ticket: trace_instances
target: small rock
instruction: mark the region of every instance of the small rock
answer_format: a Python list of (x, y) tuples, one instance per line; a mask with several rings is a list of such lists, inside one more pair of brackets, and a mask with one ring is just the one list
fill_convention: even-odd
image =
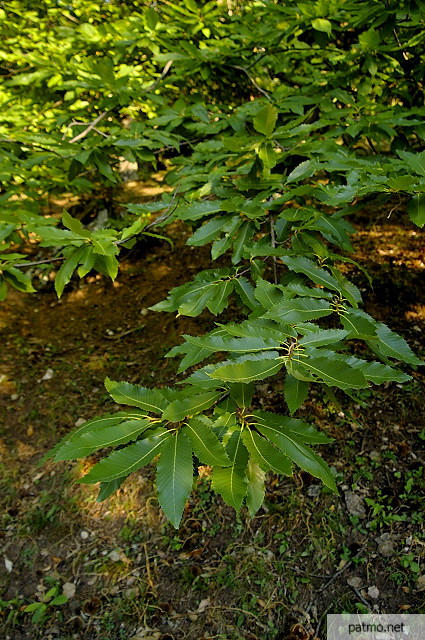
[(416, 583), (416, 587), (418, 591), (425, 591), (425, 573), (424, 575), (420, 575), (417, 579)]
[(85, 540), (89, 538), (89, 532), (88, 532), (84, 530), (83, 529), (80, 533), (80, 537), (84, 540)]
[(354, 492), (352, 491), (345, 491), (344, 495), (347, 509), (350, 514), (362, 518), (366, 517), (366, 511), (364, 505), (363, 498)]
[(121, 554), (116, 550), (112, 550), (108, 555), (108, 556), (113, 562), (117, 562), (121, 560)]
[(198, 615), (193, 613), (188, 613), (188, 617), (192, 622), (196, 622), (198, 619)]
[(352, 577), (347, 578), (347, 584), (350, 586), (358, 589), (360, 586), (362, 582), (362, 580), (361, 578), (356, 576), (352, 576)]
[(11, 395), (10, 398), (13, 401), (17, 400), (19, 398), (19, 394), (15, 393)]
[(370, 598), (374, 599), (378, 599), (380, 594), (379, 590), (378, 589), (375, 585), (368, 587), (367, 593)]
[(63, 595), (67, 597), (69, 599), (73, 598), (76, 592), (76, 587), (75, 583), (67, 582), (63, 584), (62, 591)]
[(316, 497), (320, 494), (321, 488), (321, 486), (319, 485), (310, 485), (307, 490), (307, 495), (310, 497)]
[(41, 379), (41, 381), (47, 381), (53, 378), (54, 374), (54, 373), (53, 369), (49, 368), (47, 370)]
[(4, 557), (4, 564), (7, 572), (10, 573), (12, 572), (13, 567), (13, 563), (6, 557)]
[(205, 610), (210, 604), (210, 598), (205, 598), (200, 601), (197, 611), (197, 613), (203, 613)]
[(83, 418), (79, 418), (75, 421), (74, 426), (77, 427), (78, 427), (85, 423), (87, 421)]
[(392, 541), (390, 540), (385, 540), (379, 544), (378, 547), (378, 552), (381, 556), (386, 557), (390, 557), (394, 555), (395, 553), (395, 549)]
[(142, 308), (140, 312), (140, 313), (142, 316), (146, 316), (148, 313), (148, 309), (146, 308)]

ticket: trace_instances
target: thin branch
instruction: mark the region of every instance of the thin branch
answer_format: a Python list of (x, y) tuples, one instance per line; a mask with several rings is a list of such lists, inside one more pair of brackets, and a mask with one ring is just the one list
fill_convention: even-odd
[(147, 92), (152, 91), (157, 87), (160, 82), (168, 73), (174, 61), (173, 60), (169, 60), (164, 67), (162, 71), (160, 76), (149, 86), (143, 91)]
[(236, 65), (224, 65), (238, 70), (239, 70), (245, 73), (255, 88), (261, 93), (270, 101), (271, 101), (271, 97), (270, 96), (266, 91), (262, 89), (250, 74), (247, 70), (246, 68)]
[(92, 122), (86, 127), (86, 129), (76, 136), (70, 140), (69, 141), (70, 144), (74, 143), (84, 138), (90, 131), (94, 129), (99, 122), (110, 112), (108, 111), (104, 111)]
[(20, 263), (16, 263), (11, 266), (15, 267), (24, 267), (35, 266), (43, 264), (48, 264), (54, 261), (61, 261), (66, 259), (65, 256), (60, 256), (56, 257), (53, 257), (49, 259), (30, 262)]

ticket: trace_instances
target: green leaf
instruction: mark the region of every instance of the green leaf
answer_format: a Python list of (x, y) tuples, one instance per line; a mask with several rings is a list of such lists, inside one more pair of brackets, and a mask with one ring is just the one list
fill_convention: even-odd
[(58, 298), (60, 298), (63, 292), (65, 286), (70, 280), (74, 271), (77, 267), (85, 252), (85, 246), (79, 246), (72, 254), (67, 257), (65, 261), (57, 272), (55, 278), (54, 284), (55, 288)]
[(238, 382), (229, 385), (230, 396), (237, 404), (241, 408), (249, 407), (252, 401), (252, 398), (254, 394), (255, 388), (254, 383), (242, 383)]
[[(207, 301), (206, 305), (210, 312), (216, 315), (221, 314), (228, 305), (228, 296), (232, 293), (234, 284), (232, 280), (225, 280), (217, 283), (215, 289), (211, 292), (212, 294)], [(184, 303), (181, 308), (184, 314)]]
[(49, 605), (59, 606), (64, 604), (68, 602), (68, 597), (64, 595), (59, 595), (49, 602)]
[[(355, 389), (366, 388), (368, 385), (366, 378), (360, 370), (354, 368), (345, 362), (338, 359), (334, 355), (333, 359), (322, 357), (310, 356), (302, 361), (294, 359), (287, 364), (288, 372), (297, 378), (297, 373), (306, 374), (309, 380), (320, 381), (330, 386), (335, 386), (342, 389)], [(317, 350), (318, 355), (321, 350)]]
[(284, 386), (284, 397), (290, 412), (292, 414), (303, 404), (308, 394), (309, 385), (308, 382), (296, 379), (288, 373), (286, 376)]
[(117, 382), (106, 378), (104, 383), (107, 390), (116, 403), (134, 406), (145, 411), (158, 414), (163, 412), (168, 403), (159, 390), (146, 388), (141, 386), (135, 385), (125, 382)]
[(101, 482), (98, 495), (96, 499), (97, 502), (101, 502), (109, 497), (118, 490), (123, 482), (127, 476), (124, 476), (111, 481)]
[(275, 413), (260, 411), (254, 411), (253, 416), (260, 421), (268, 426), (273, 428), (280, 432), (300, 439), (303, 443), (318, 444), (325, 444), (333, 441), (325, 435), (325, 434), (316, 430), (312, 425), (301, 420)]
[(250, 429), (245, 429), (242, 433), (243, 441), (253, 460), (265, 471), (270, 470), (276, 473), (287, 475), (292, 475), (292, 466), (289, 458), (273, 446), (269, 441)]
[(394, 358), (413, 365), (423, 365), (424, 363), (418, 358), (414, 354), (405, 340), (400, 335), (390, 330), (384, 323), (377, 323), (377, 328), (376, 333), (377, 337), (377, 341), (373, 340), (368, 341), (368, 344), (372, 345), (384, 356)]
[(61, 447), (55, 457), (55, 461), (64, 460), (70, 460), (84, 457), (97, 450), (105, 447), (122, 445), (136, 439), (141, 433), (149, 428), (152, 424), (147, 420), (141, 419), (121, 422), (100, 431), (98, 430), (81, 434), (70, 439)]
[(242, 276), (234, 280), (234, 289), (240, 298), (243, 304), (252, 310), (258, 308), (259, 305), (255, 299), (254, 288), (247, 278)]
[(253, 120), (254, 127), (256, 131), (266, 136), (270, 136), (274, 131), (278, 115), (278, 111), (276, 107), (272, 106), (271, 104), (267, 104), (266, 106), (259, 111)]
[(332, 31), (332, 25), (330, 21), (326, 19), (322, 18), (317, 18), (311, 21), (313, 22), (311, 23), (313, 28), (318, 31), (328, 33), (326, 34), (331, 35)]
[(337, 493), (337, 489), (334, 478), (327, 464), (316, 454), (303, 444), (301, 440), (294, 435), (289, 435), (280, 431), (274, 427), (259, 422), (255, 425), (261, 433), (270, 440), (289, 458), (302, 469), (314, 476), (320, 478), (324, 484)]
[(91, 239), (93, 246), (93, 251), (97, 254), (104, 256), (115, 256), (119, 251), (118, 245), (114, 244), (115, 240), (113, 236), (106, 237), (100, 232), (94, 232)]
[(416, 225), (421, 228), (425, 226), (425, 194), (419, 194), (412, 197), (409, 201), (408, 206), (408, 210), (409, 216), (412, 221)]
[(214, 201), (202, 201), (177, 207), (175, 214), (175, 217), (180, 220), (192, 220), (194, 221), (202, 218), (208, 215), (215, 214), (221, 211), (221, 201), (216, 200)]
[(226, 446), (226, 452), (230, 460), (231, 466), (225, 468), (215, 467), (212, 474), (212, 488), (221, 495), (227, 504), (228, 504), (238, 511), (242, 505), (242, 503), (247, 491), (247, 485), (246, 470), (248, 462), (248, 453), (242, 441), (241, 432), (238, 430), (233, 433)]
[(219, 399), (222, 394), (222, 390), (217, 392), (208, 392), (187, 397), (188, 398), (178, 399), (173, 401), (167, 406), (162, 415), (162, 419), (172, 422), (179, 422), (188, 416), (192, 416), (201, 412), (210, 407)]
[(324, 269), (317, 266), (313, 261), (301, 256), (297, 257), (283, 256), (282, 261), (287, 265), (290, 270), (307, 275), (312, 281), (321, 286), (340, 292), (340, 287), (338, 281)]
[(352, 357), (347, 359), (347, 360), (351, 366), (359, 368), (367, 379), (368, 380), (375, 384), (381, 384), (385, 382), (393, 381), (401, 383), (408, 381), (410, 377), (402, 372), (387, 365), (377, 362), (369, 362)]
[(299, 345), (304, 346), (311, 346), (316, 347), (331, 344), (337, 343), (347, 337), (348, 331), (339, 329), (329, 329), (323, 330), (319, 329), (318, 331), (312, 331), (305, 334), (299, 341)]
[(254, 516), (261, 506), (264, 500), (265, 492), (265, 473), (258, 464), (249, 459), (246, 471), (247, 483), (247, 490), (246, 503), (251, 517), (255, 517)]
[(363, 311), (358, 309), (347, 309), (340, 317), (341, 322), (345, 329), (349, 332), (347, 336), (348, 339), (353, 338), (357, 338), (364, 339), (376, 337), (376, 329), (377, 323), (372, 317)]
[(234, 216), (217, 216), (205, 223), (198, 229), (194, 233), (187, 241), (187, 246), (200, 246), (211, 242), (219, 235), (220, 235), (223, 229), (223, 225)]
[(255, 294), (254, 292), (255, 297), (265, 309), (269, 309), (273, 307), (283, 301), (285, 297), (281, 287), (277, 285), (272, 284), (265, 280), (258, 278), (256, 283)]
[(268, 311), (265, 315), (266, 318), (270, 318), (276, 321), (292, 324), (297, 324), (329, 315), (334, 312), (331, 306), (328, 302), (320, 299), (301, 298), (286, 301), (275, 306)]
[(307, 160), (302, 162), (296, 167), (291, 171), (286, 180), (287, 184), (291, 182), (298, 181), (302, 180), (306, 178), (314, 175), (318, 168), (318, 163), (313, 160)]
[(231, 464), (223, 446), (211, 428), (212, 422), (203, 416), (196, 418), (191, 418), (183, 428), (183, 432), (189, 436), (195, 454), (203, 464), (214, 466), (227, 466)]
[(278, 372), (283, 365), (282, 361), (278, 359), (279, 355), (275, 350), (271, 352), (265, 352), (258, 355), (250, 355), (239, 358), (237, 362), (217, 367), (209, 374), (211, 378), (229, 382), (241, 382), (248, 383), (255, 380), (261, 380)]
[(68, 228), (71, 232), (84, 238), (90, 238), (91, 236), (90, 231), (86, 230), (83, 226), (80, 220), (73, 218), (67, 211), (63, 211), (62, 218), (62, 222), (64, 226)]
[(157, 465), (157, 486), (159, 502), (165, 514), (175, 528), (179, 527), (182, 515), (186, 502), (190, 495), (192, 489), (193, 477), (193, 472), (192, 449), (189, 439), (184, 432), (179, 431), (174, 435), (166, 439), (161, 446), (161, 455)]
[[(17, 290), (23, 292), (34, 292), (35, 290), (32, 285), (30, 276), (27, 274), (20, 271), (20, 269), (12, 266), (3, 267), (3, 280)], [(7, 291), (6, 285), (3, 285), (3, 292), (4, 298)]]
[(78, 481), (82, 483), (92, 484), (101, 481), (110, 481), (127, 476), (132, 472), (148, 464), (159, 452), (164, 441), (171, 436), (170, 432), (157, 428), (154, 434), (145, 439), (139, 441), (122, 449), (115, 451), (93, 467), (89, 472)]

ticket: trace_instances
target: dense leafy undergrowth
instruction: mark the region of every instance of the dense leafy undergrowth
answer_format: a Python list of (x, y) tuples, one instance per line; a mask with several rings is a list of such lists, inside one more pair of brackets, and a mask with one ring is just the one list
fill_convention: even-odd
[[(218, 319), (213, 329), (203, 336), (187, 334), (166, 356), (182, 356), (178, 372), (189, 374), (176, 386), (146, 387), (107, 378), (104, 385), (113, 401), (129, 408), (96, 417), (69, 434), (42, 459), (75, 460), (108, 449), (104, 457), (81, 478), (80, 483), (100, 483), (99, 501), (111, 496), (131, 473), (154, 461), (159, 503), (176, 529), (192, 491), (194, 467), (208, 466), (213, 488), (237, 511), (245, 502), (252, 517), (263, 504), (267, 471), (290, 476), (294, 465), (322, 481), (332, 491), (337, 491), (336, 474), (311, 447), (331, 442), (328, 436), (294, 415), (318, 388), (336, 405), (341, 391), (350, 396), (388, 382), (403, 383), (411, 379), (404, 369), (423, 364), (400, 335), (362, 310), (362, 292), (347, 276), (347, 266), (361, 267), (349, 257), (354, 229), (348, 218), (360, 208), (374, 211), (374, 205), (399, 197), (406, 204), (411, 220), (420, 227), (425, 223), (424, 182), (425, 174), (423, 77), (424, 7), (422, 2), (328, 2), (285, 4), (268, 1), (220, 4), (215, 2), (159, 3), (155, 8), (141, 2), (131, 7), (112, 2), (88, 5), (77, 0), (65, 10), (53, 3), (36, 10), (22, 2), (3, 2), (4, 35), (1, 51), (3, 85), (1, 232), (2, 247), (0, 293), (4, 299), (9, 287), (32, 292), (32, 267), (59, 262), (54, 281), (59, 298), (75, 271), (81, 279), (94, 270), (115, 280), (121, 250), (133, 248), (139, 236), (163, 237), (169, 224), (182, 221), (190, 225), (189, 247), (211, 245), (211, 264), (150, 309), (196, 318), (206, 309)], [(51, 195), (65, 192), (97, 198), (106, 193), (106, 204), (111, 207), (122, 160), (156, 167), (161, 161), (171, 190), (152, 202), (128, 204), (122, 217), (91, 221), (65, 211), (60, 218), (45, 211)], [(262, 386), (270, 379), (282, 380), (282, 399), (279, 412), (257, 408)], [(28, 240), (41, 249), (34, 261), (18, 248)], [(231, 304), (237, 308), (231, 322), (221, 319)]]

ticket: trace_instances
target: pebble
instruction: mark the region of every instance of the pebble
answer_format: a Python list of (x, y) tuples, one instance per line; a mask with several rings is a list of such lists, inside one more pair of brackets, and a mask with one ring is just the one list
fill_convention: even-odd
[(425, 573), (424, 575), (420, 575), (417, 579), (416, 583), (416, 587), (418, 591), (425, 591)]
[(54, 370), (50, 368), (48, 368), (45, 373), (40, 380), (41, 381), (47, 381), (53, 378), (54, 374)]
[(79, 418), (75, 421), (74, 426), (77, 427), (78, 427), (85, 423), (87, 421), (83, 418)]
[(347, 584), (350, 586), (358, 589), (360, 586), (362, 582), (362, 580), (361, 578), (356, 576), (352, 576), (352, 577), (347, 578)]
[(19, 397), (19, 394), (15, 393), (11, 395), (10, 398), (12, 401), (16, 401)]
[(352, 491), (345, 491), (344, 494), (347, 509), (350, 514), (362, 518), (366, 517), (366, 510), (365, 510), (363, 498), (359, 495)]
[(375, 585), (368, 587), (367, 593), (370, 598), (374, 599), (378, 599), (380, 594), (379, 590), (378, 589)]
[(80, 533), (80, 537), (84, 540), (88, 539), (89, 537), (89, 533), (87, 531), (83, 530)]

